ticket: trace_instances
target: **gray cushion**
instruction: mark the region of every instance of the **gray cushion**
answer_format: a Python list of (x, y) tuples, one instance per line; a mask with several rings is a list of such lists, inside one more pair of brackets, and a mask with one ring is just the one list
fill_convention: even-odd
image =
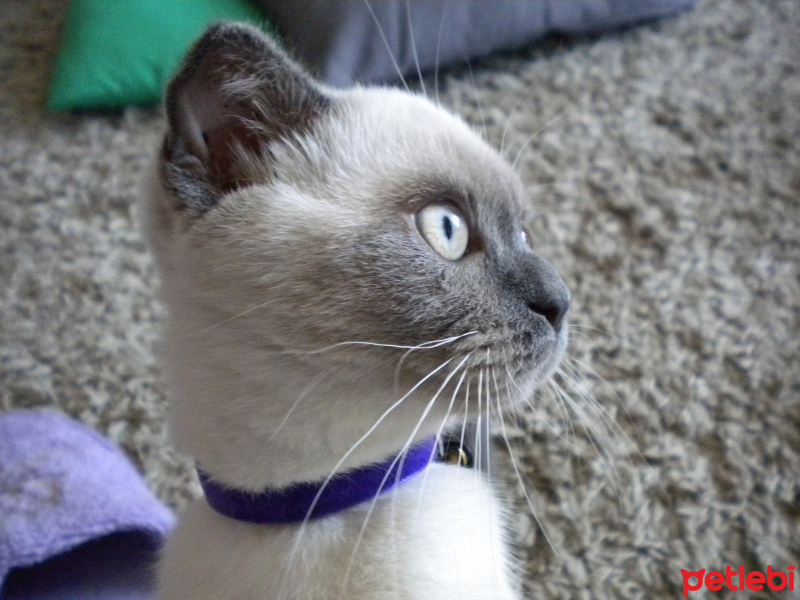
[(521, 47), (549, 33), (587, 34), (672, 15), (694, 6), (697, 0), (372, 0), (368, 3), (363, 0), (259, 0), (298, 58), (331, 85), (346, 86), (356, 81), (377, 82), (398, 79), (398, 69), (405, 75), (417, 73), (417, 63), (422, 71), (484, 55), (496, 50)]

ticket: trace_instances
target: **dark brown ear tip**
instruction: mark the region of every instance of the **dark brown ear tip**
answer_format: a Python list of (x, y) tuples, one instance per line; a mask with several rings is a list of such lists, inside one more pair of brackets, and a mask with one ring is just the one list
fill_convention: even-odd
[[(207, 70), (226, 63), (242, 61), (238, 64), (246, 65), (252, 70), (257, 70), (267, 64), (283, 64), (299, 73), (305, 73), (305, 69), (297, 63), (281, 45), (267, 33), (255, 26), (247, 23), (231, 21), (219, 21), (212, 24), (200, 35), (186, 55), (167, 89), (167, 95), (182, 83), (199, 71), (203, 71), (202, 76), (206, 79), (214, 75)], [(207, 62), (210, 57), (214, 57), (211, 63)]]
[(181, 69), (179, 69), (178, 74), (191, 68), (201, 62), (204, 57), (210, 54), (217, 54), (230, 49), (238, 53), (258, 51), (266, 46), (270, 48), (272, 44), (265, 34), (255, 27), (244, 23), (225, 21), (220, 21), (210, 25), (200, 36), (186, 55)]
[(222, 53), (230, 50), (240, 53), (245, 52), (250, 53), (262, 51), (266, 47), (274, 48), (274, 43), (262, 32), (257, 28), (248, 24), (230, 21), (219, 21), (209, 25), (193, 44), (184, 57), (165, 90), (165, 103), (169, 120), (176, 109), (176, 97), (189, 81), (198, 76), (206, 78), (214, 76), (209, 72), (208, 57), (218, 56)]
[(249, 23), (232, 21), (217, 21), (209, 26), (195, 43), (195, 48), (202, 47), (212, 47), (216, 49), (230, 47), (240, 50), (247, 49), (257, 52), (277, 53), (288, 57), (287, 53), (271, 35), (254, 25)]
[(197, 44), (207, 43), (212, 45), (216, 43), (220, 43), (224, 45), (231, 42), (239, 44), (248, 44), (261, 47), (264, 43), (272, 45), (272, 40), (261, 30), (255, 26), (247, 23), (231, 21), (219, 21), (210, 25), (200, 37)]

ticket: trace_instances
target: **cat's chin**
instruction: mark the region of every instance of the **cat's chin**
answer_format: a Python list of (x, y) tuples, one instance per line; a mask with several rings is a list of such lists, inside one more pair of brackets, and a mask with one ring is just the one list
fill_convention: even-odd
[(569, 337), (569, 328), (566, 320), (562, 325), (556, 337), (551, 350), (541, 357), (526, 370), (522, 369), (514, 378), (514, 393), (509, 395), (507, 408), (509, 412), (517, 410), (529, 402), (535, 391), (547, 383), (557, 371), (566, 351)]
[(544, 361), (542, 368), (542, 372), (539, 377), (539, 381), (537, 387), (554, 375), (558, 368), (565, 354), (569, 339), (569, 323), (564, 319), (556, 336), (556, 341), (549, 361)]

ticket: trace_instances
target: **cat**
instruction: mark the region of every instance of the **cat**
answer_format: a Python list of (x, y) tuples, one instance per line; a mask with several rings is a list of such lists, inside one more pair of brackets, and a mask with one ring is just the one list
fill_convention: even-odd
[(463, 439), (467, 424), (517, 407), (555, 370), (567, 344), (569, 292), (554, 268), (532, 249), (522, 184), (509, 165), (460, 119), (419, 95), (387, 87), (328, 88), (313, 79), (272, 40), (250, 26), (222, 22), (209, 28), (190, 52), (166, 91), (167, 133), (147, 181), (144, 206), (145, 231), (160, 274), (162, 295), (169, 310), (162, 355), (171, 393), (169, 424), (178, 448), (195, 458), (207, 494), (187, 509), (165, 549), (158, 571), (160, 600), (248, 600), (513, 599), (518, 597), (505, 540), (503, 510), (483, 472), (440, 461), (442, 439)]

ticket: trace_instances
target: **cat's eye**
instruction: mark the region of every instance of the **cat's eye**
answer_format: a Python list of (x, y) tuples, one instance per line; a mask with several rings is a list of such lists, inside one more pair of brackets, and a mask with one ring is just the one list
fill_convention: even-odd
[(532, 238), (530, 232), (526, 228), (522, 228), (519, 233), (520, 239), (524, 245), (528, 248), (532, 250), (533, 246)]
[(436, 203), (428, 205), (418, 212), (416, 216), (416, 224), (421, 234), (435, 252), (447, 260), (457, 260), (464, 256), (468, 245), (469, 235), (466, 221), (462, 215), (454, 206), (444, 203)]

